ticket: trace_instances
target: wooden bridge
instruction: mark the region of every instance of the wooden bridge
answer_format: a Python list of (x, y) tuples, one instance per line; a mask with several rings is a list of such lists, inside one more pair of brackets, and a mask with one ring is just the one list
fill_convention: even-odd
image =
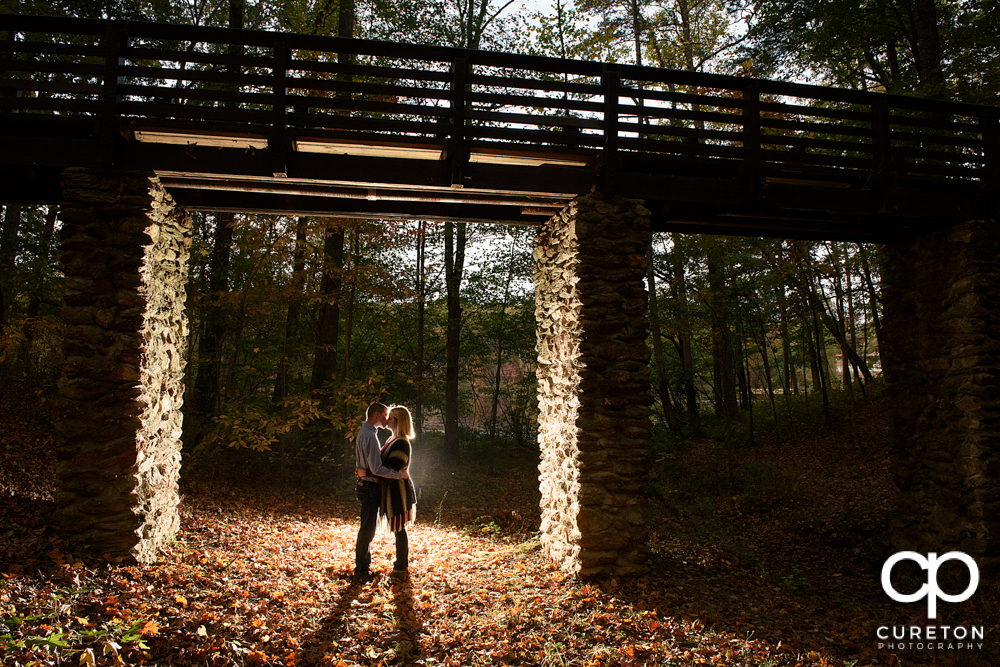
[(494, 222), (536, 225), (591, 188), (645, 201), (655, 230), (885, 242), (996, 214), (1000, 173), (1000, 109), (807, 85), (644, 67), (319, 36), (146, 23), (2, 15), (0, 27), (0, 201), (49, 204), (60, 200), (61, 171), (67, 166), (151, 170), (185, 209), (307, 215)]

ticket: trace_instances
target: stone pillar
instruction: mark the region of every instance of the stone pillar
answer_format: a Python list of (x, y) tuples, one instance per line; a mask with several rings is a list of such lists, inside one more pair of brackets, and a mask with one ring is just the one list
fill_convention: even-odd
[(183, 380), (187, 331), (184, 302), (191, 229), (189, 219), (151, 173), (68, 169), (63, 176), (65, 186), (61, 216), (62, 261), (66, 275), (64, 365), (55, 407), (59, 485), (53, 522), (59, 532), (100, 552), (131, 556), (141, 563), (154, 561), (160, 546), (176, 533), (182, 423)]
[(885, 247), (886, 263), (883, 280), (884, 314), (883, 368), (894, 396), (894, 449), (893, 472), (900, 491), (898, 507), (891, 528), (894, 549), (924, 553), (960, 550), (975, 556), (981, 568), (1000, 565), (1000, 331), (1000, 229), (995, 222), (973, 222)]
[(535, 262), (538, 374), (541, 507), (541, 540), (544, 551), (566, 571), (588, 578), (645, 573), (647, 529), (643, 513), (649, 464), (650, 404), (647, 298), (645, 287), (646, 249), (650, 241), (649, 212), (637, 201), (591, 194), (579, 198), (541, 227), (536, 237)]

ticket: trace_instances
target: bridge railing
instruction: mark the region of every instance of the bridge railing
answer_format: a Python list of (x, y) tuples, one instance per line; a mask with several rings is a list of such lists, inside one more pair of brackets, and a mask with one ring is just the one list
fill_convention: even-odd
[(55, 123), (100, 134), (109, 145), (118, 132), (140, 141), (269, 149), (279, 157), (288, 150), (430, 159), (532, 164), (615, 165), (623, 158), (664, 156), (735, 161), (752, 178), (806, 171), (821, 177), (863, 173), (887, 183), (898, 177), (997, 183), (1000, 172), (1000, 115), (995, 108), (815, 86), (653, 68), (362, 40), (218, 28), (2, 15), (0, 23), (0, 115), (9, 120)]

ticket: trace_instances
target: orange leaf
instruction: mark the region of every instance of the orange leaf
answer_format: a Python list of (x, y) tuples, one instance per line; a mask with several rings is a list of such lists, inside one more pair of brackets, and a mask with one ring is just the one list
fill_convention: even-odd
[(154, 635), (158, 634), (159, 625), (153, 620), (150, 620), (145, 623), (145, 625), (141, 628), (140, 633), (144, 635)]

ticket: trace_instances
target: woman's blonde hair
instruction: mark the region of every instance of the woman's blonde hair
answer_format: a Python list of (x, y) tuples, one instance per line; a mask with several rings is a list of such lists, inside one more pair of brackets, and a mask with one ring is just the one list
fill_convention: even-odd
[(414, 438), (415, 434), (412, 427), (412, 422), (410, 414), (407, 408), (403, 406), (392, 406), (389, 411), (388, 416), (396, 419), (398, 432), (400, 436), (410, 439)]

